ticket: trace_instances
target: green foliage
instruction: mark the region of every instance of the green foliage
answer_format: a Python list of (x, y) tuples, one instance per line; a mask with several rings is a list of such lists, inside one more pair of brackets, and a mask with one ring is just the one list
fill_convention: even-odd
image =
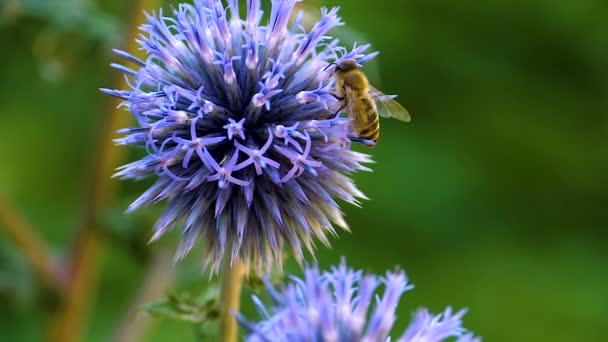
[(3, 25), (10, 25), (19, 20), (31, 18), (39, 19), (43, 21), (48, 25), (46, 29), (52, 32), (77, 32), (83, 35), (86, 39), (94, 41), (104, 41), (108, 42), (117, 38), (119, 34), (120, 26), (119, 22), (115, 16), (109, 15), (102, 12), (94, 1), (88, 0), (41, 1), (37, 0), (5, 0), (0, 6), (0, 10), (3, 19), (0, 23), (0, 29)]
[(217, 336), (217, 320), (219, 316), (219, 304), (218, 306), (219, 290), (217, 284), (212, 284), (204, 291), (199, 295), (194, 297), (187, 291), (168, 294), (167, 299), (147, 304), (141, 309), (156, 318), (167, 318), (178, 321), (187, 323), (191, 326), (197, 341), (205, 341), (212, 337)]
[[(608, 310), (606, 266), (608, 262), (605, 205), (608, 201), (608, 68), (608, 27), (604, 0), (565, 1), (508, 1), (394, 0), (373, 3), (367, 0), (321, 2), (325, 6), (340, 5), (348, 28), (361, 33), (360, 44), (369, 39), (380, 52), (377, 77), (371, 70), (370, 79), (387, 93), (396, 94), (413, 116), (412, 124), (383, 120), (380, 144), (369, 152), (377, 162), (374, 173), (357, 175), (358, 184), (372, 200), (363, 203), (363, 209), (344, 207), (353, 233), (333, 240), (331, 251), (319, 246), (318, 258), (321, 267), (338, 263), (340, 255), (346, 255), (351, 266), (381, 273), (399, 263), (417, 288), (400, 306), (399, 317), (404, 319), (419, 305), (428, 305), (435, 312), (447, 305), (470, 308), (464, 324), (490, 341), (603, 341), (604, 323)], [(10, 194), (56, 250), (68, 242), (82, 196), (82, 187), (105, 98), (96, 90), (110, 81), (108, 41), (118, 36), (126, 2), (120, 0), (89, 2), (28, 0), (15, 21), (2, 18), (0, 60), (0, 141), (3, 162), (0, 171), (0, 189)], [(108, 215), (106, 243), (124, 254), (107, 258), (86, 341), (105, 341), (141, 280), (130, 257), (131, 240), (141, 234), (145, 246), (157, 208), (146, 210), (147, 219), (118, 217), (147, 185), (125, 181), (122, 196)], [(45, 334), (41, 331), (48, 308), (36, 296), (32, 275), (20, 258), (7, 257), (0, 260), (2, 302), (23, 303), (23, 314), (15, 314), (15, 305), (0, 306), (0, 329), (3, 339), (18, 341)], [(192, 340), (191, 324), (169, 318), (154, 326), (145, 341)], [(198, 254), (178, 264), (179, 288), (194, 294), (207, 279), (201, 272)], [(65, 71), (55, 84), (40, 78), (40, 62), (54, 59), (58, 50)], [(42, 32), (61, 31), (58, 48), (32, 51)], [(158, 309), (163, 315), (203, 315), (204, 304), (193, 297), (189, 314), (170, 306)], [(247, 317), (255, 317), (248, 295), (242, 297)], [(164, 238), (160, 243), (175, 244), (178, 234)], [(291, 259), (287, 272), (301, 272)], [(1, 256), (10, 248), (0, 243)], [(0, 9), (14, 0), (0, 1)]]
[(0, 30), (18, 27), (32, 21), (42, 22), (42, 27), (35, 37), (31, 48), (34, 55), (37, 59), (37, 65), (41, 78), (51, 82), (59, 82), (64, 80), (75, 57), (81, 54), (93, 45), (101, 44), (107, 48), (117, 43), (121, 28), (120, 21), (114, 16), (103, 13), (97, 6), (94, 1), (86, 0), (41, 1), (36, 0), (5, 0), (0, 6)]
[(199, 296), (193, 297), (189, 292), (172, 293), (168, 295), (167, 299), (145, 305), (142, 309), (153, 316), (159, 317), (170, 318), (195, 324), (201, 324), (214, 320), (218, 317), (219, 311), (217, 299), (219, 294), (218, 286), (211, 286)]
[(3, 265), (0, 269), (0, 301), (6, 304), (6, 307), (16, 310), (21, 310), (31, 304), (33, 299), (35, 285), (32, 272), (30, 268), (23, 259), (14, 249), (7, 247), (5, 243), (0, 243), (0, 265)]

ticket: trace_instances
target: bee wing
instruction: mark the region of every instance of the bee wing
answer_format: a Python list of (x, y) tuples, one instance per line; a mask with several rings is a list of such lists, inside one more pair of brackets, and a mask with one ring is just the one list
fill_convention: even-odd
[(346, 107), (347, 112), (352, 112), (354, 109), (354, 102), (358, 101), (357, 100), (357, 97), (351, 87), (345, 86), (344, 89), (344, 95)]
[(394, 99), (397, 96), (393, 95), (387, 95), (375, 88), (370, 85), (369, 88), (369, 94), (376, 104), (379, 115), (385, 117), (390, 117), (406, 122), (411, 122), (411, 117), (408, 111), (400, 104)]

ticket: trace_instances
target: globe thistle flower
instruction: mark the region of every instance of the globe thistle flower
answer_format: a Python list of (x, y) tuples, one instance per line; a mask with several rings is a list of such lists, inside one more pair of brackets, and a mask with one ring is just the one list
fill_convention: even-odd
[[(291, 277), (292, 283), (278, 293), (270, 283), (266, 285), (273, 303), (270, 309), (264, 306), (260, 299), (254, 296), (253, 300), (262, 318), (261, 322), (251, 323), (238, 314), (239, 322), (250, 334), (246, 340), (250, 342), (263, 341), (267, 342), (282, 341), (306, 342), (313, 341), (358, 341), (373, 342), (390, 341), (390, 335), (397, 317), (395, 313), (401, 294), (412, 289), (403, 271), (388, 272), (385, 277), (381, 278), (348, 268), (343, 260), (341, 265), (321, 274), (317, 267), (307, 268), (304, 273), (304, 279)], [(454, 338), (459, 342), (480, 342), (481, 340), (466, 332), (462, 325), (462, 318), (467, 310), (462, 310), (455, 313), (449, 307), (440, 315), (432, 315), (425, 309), (418, 310), (406, 331), (396, 340), (402, 342), (434, 342)], [(378, 296), (377, 289), (384, 284), (383, 296)]]
[(154, 241), (177, 225), (182, 225), (182, 241), (176, 256), (182, 259), (199, 240), (205, 245), (204, 263), (216, 272), (225, 252), (229, 252), (231, 262), (238, 260), (267, 272), (274, 263), (280, 264), (283, 247), (288, 246), (300, 262), (305, 250), (313, 251), (315, 238), (328, 245), (328, 234), (336, 234), (332, 224), (348, 230), (336, 199), (357, 205), (359, 199), (365, 198), (347, 175), (359, 170), (370, 170), (362, 165), (371, 161), (369, 156), (352, 151), (348, 120), (339, 116), (340, 101), (332, 95), (334, 81), (324, 69), (328, 64), (347, 58), (364, 64), (377, 54), (365, 54), (368, 46), (356, 46), (349, 52), (327, 33), (333, 28), (344, 24), (337, 15), (338, 9), (322, 9), (320, 21), (308, 32), (300, 25), (301, 14), (290, 26), (289, 21), (297, 0), (273, 0), (267, 26), (262, 24), (261, 0), (248, 0), (243, 19), (238, 0), (228, 0), (226, 8), (220, 0), (195, 0), (193, 5), (183, 4), (172, 10), (172, 16), (164, 16), (162, 11), (149, 16), (139, 43), (148, 56), (144, 61), (118, 49), (114, 51), (136, 68), (112, 65), (127, 76), (130, 90), (101, 90), (124, 100), (123, 104), (137, 120), (137, 126), (118, 131), (126, 136), (115, 141), (120, 144), (146, 148), (147, 156), (121, 167), (115, 176), (130, 180), (154, 176), (159, 179), (128, 208), (130, 212), (163, 200), (168, 200), (168, 206), (154, 227)]

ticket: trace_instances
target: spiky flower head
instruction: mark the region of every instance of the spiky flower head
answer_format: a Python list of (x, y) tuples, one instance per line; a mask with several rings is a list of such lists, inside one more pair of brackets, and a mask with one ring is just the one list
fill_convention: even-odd
[[(382, 278), (372, 275), (365, 275), (361, 272), (348, 268), (343, 260), (341, 265), (321, 274), (317, 267), (306, 268), (303, 279), (292, 277), (292, 282), (281, 291), (276, 291), (270, 283), (266, 285), (274, 305), (267, 309), (260, 299), (254, 296), (254, 302), (263, 319), (255, 324), (238, 315), (240, 323), (250, 333), (247, 342), (268, 342), (283, 341), (306, 342), (332, 342), (336, 341), (379, 342), (390, 341), (391, 332), (397, 317), (395, 312), (402, 294), (412, 289), (404, 273), (400, 271), (389, 272)], [(440, 315), (431, 315), (425, 308), (416, 312), (410, 325), (397, 341), (402, 342), (438, 342), (453, 338), (460, 342), (478, 342), (482, 340), (466, 333), (462, 325), (462, 318), (466, 311), (462, 310), (455, 313), (449, 307)], [(384, 287), (383, 296), (378, 295), (378, 288)]]
[(148, 56), (144, 62), (121, 50), (116, 53), (134, 65), (135, 69), (120, 65), (112, 65), (128, 77), (131, 90), (102, 90), (121, 99), (137, 121), (138, 126), (121, 130), (125, 137), (117, 140), (117, 144), (144, 147), (148, 154), (141, 159), (121, 167), (116, 175), (129, 180), (155, 176), (159, 179), (129, 207), (129, 212), (166, 199), (169, 205), (154, 227), (153, 241), (176, 225), (182, 225), (182, 241), (176, 257), (182, 258), (200, 239), (205, 245), (205, 264), (217, 271), (226, 250), (232, 263), (239, 259), (248, 266), (251, 262), (259, 270), (268, 270), (275, 261), (280, 264), (283, 247), (288, 246), (298, 260), (302, 260), (304, 249), (312, 251), (314, 237), (328, 245), (328, 233), (335, 234), (332, 224), (348, 229), (336, 199), (355, 204), (364, 196), (347, 176), (353, 172), (368, 169), (361, 164), (371, 162), (367, 155), (351, 151), (348, 120), (337, 115), (341, 102), (332, 95), (334, 81), (324, 69), (329, 63), (351, 58), (363, 65), (376, 54), (364, 54), (368, 46), (355, 47), (349, 52), (326, 34), (333, 28), (342, 24), (336, 9), (322, 9), (320, 21), (307, 33), (300, 23), (301, 15), (290, 25), (290, 19), (297, 0), (272, 0), (271, 12), (264, 27), (260, 0), (248, 0), (243, 20), (238, 0), (229, 0), (226, 7), (220, 0), (195, 0), (194, 5), (184, 4), (172, 10), (172, 16), (164, 16), (162, 11), (149, 16), (139, 43)]

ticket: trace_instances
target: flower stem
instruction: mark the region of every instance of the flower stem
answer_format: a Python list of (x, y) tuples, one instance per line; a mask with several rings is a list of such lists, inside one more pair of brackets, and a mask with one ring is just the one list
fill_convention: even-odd
[(238, 312), (240, 305), (240, 299), (242, 286), (244, 275), (244, 268), (241, 262), (237, 261), (231, 265), (230, 261), (231, 257), (229, 248), (224, 257), (224, 265), (221, 274), (222, 280), (220, 296), (220, 337), (219, 341), (226, 342), (236, 342), (238, 335), (238, 326), (233, 312)]
[(150, 318), (143, 315), (137, 315), (138, 310), (144, 305), (156, 300), (164, 294), (174, 281), (174, 264), (170, 255), (164, 251), (155, 255), (148, 266), (147, 270), (136, 296), (131, 303), (127, 311), (125, 312), (112, 341), (117, 342), (142, 341), (151, 322)]
[[(117, 103), (114, 99), (108, 102), (99, 128), (97, 145), (94, 152), (89, 183), (80, 220), (75, 235), (70, 256), (70, 276), (65, 297), (54, 319), (51, 334), (51, 341), (58, 342), (68, 342), (80, 340), (90, 303), (95, 290), (101, 249), (99, 245), (99, 234), (97, 230), (97, 221), (99, 212), (114, 195), (116, 184), (110, 180), (111, 175), (122, 159), (124, 152), (120, 151), (113, 145), (112, 140), (115, 136), (115, 131), (124, 126), (129, 117), (116, 107)], [(126, 15), (127, 20), (126, 31), (123, 37), (126, 51), (134, 53), (137, 49), (136, 39), (138, 31), (138, 27), (144, 19), (143, 10), (150, 8), (155, 0), (132, 0), (130, 4), (130, 12)], [(124, 81), (122, 77), (117, 77), (113, 85), (118, 89), (124, 86)]]
[(39, 237), (34, 228), (29, 224), (21, 213), (5, 198), (0, 193), (0, 229), (3, 229), (32, 267), (40, 280), (50, 288), (63, 292), (64, 287), (59, 273), (60, 269), (59, 265), (55, 262), (45, 242)]

